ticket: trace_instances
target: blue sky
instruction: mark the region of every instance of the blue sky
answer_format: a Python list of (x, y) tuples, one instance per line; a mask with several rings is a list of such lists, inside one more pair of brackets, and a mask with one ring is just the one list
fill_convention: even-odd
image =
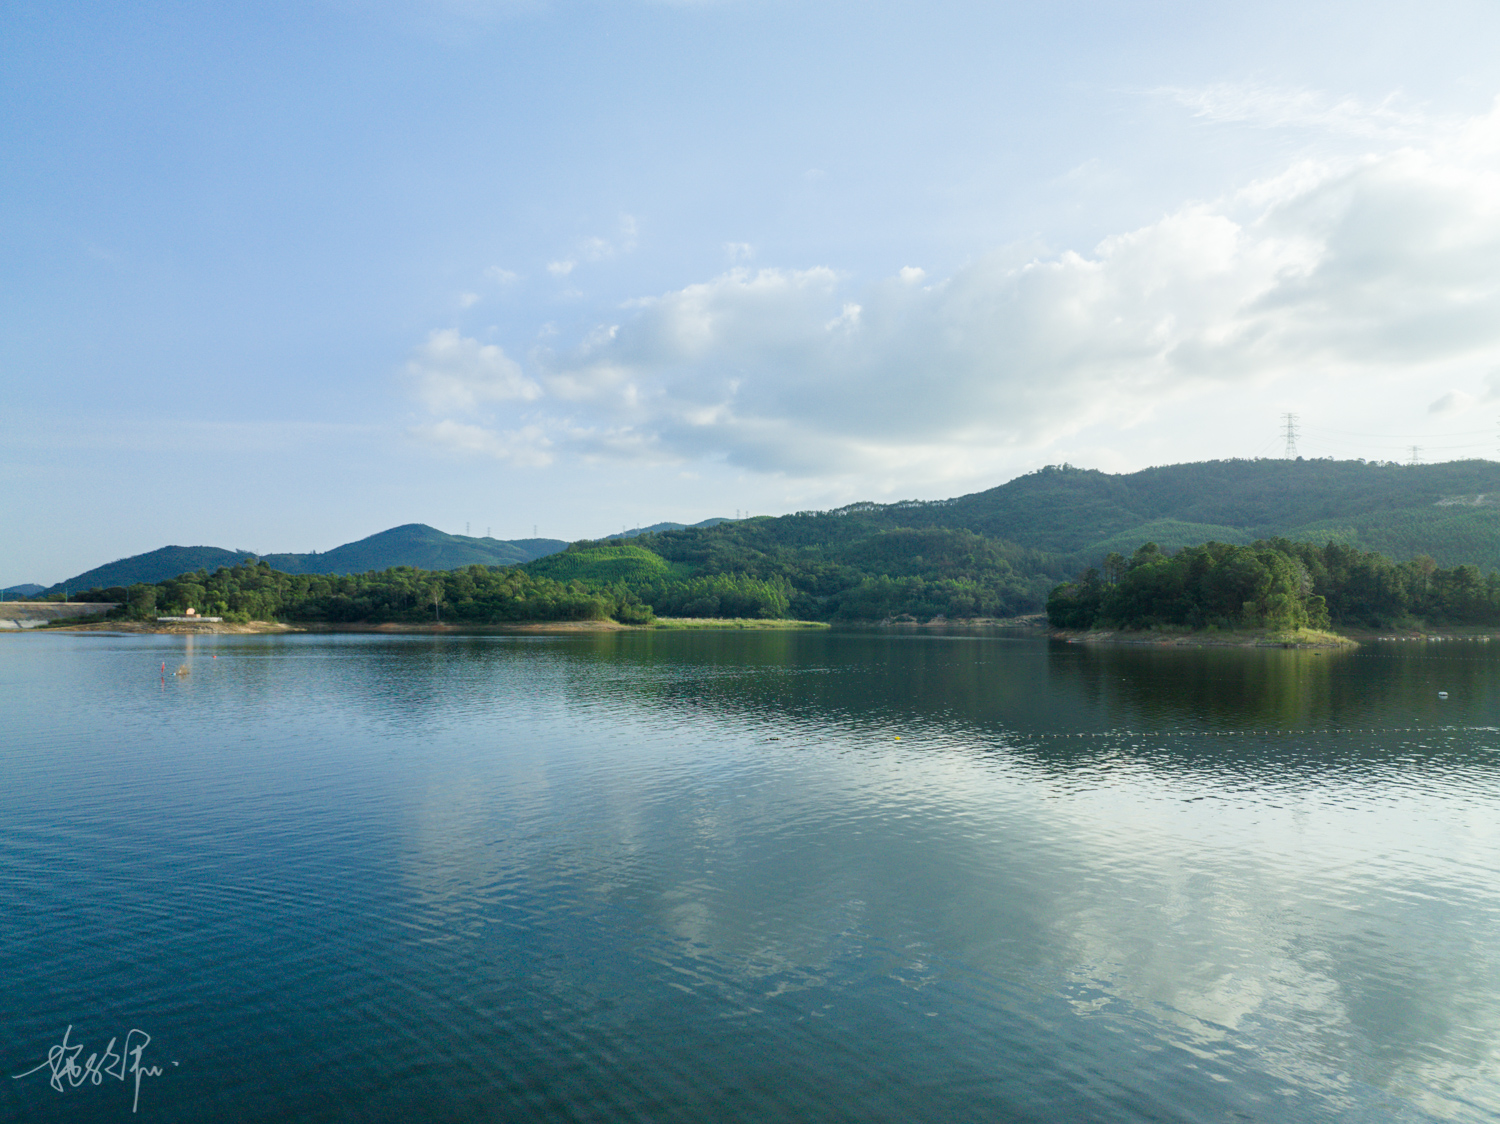
[(1500, 10), (1484, 3), (1160, 4), (531, 3), (348, 1), (294, 4), (9, 4), (0, 10), (0, 515), (0, 582), (49, 581), (169, 542), (271, 551), (324, 549), (405, 521), (482, 534), (575, 538), (651, 522), (962, 494), (1062, 460), (1113, 471), (1216, 456), (1277, 455), (1280, 414), (1297, 412), (1304, 454), (1430, 460), (1500, 453)]

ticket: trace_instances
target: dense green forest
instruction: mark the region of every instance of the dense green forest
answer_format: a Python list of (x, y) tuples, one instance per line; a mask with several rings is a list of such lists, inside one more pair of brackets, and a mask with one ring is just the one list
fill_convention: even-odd
[(79, 599), (117, 602), (121, 607), (111, 615), (133, 619), (180, 614), (190, 606), (203, 615), (222, 616), (232, 621), (271, 620), (347, 623), (448, 621), (470, 623), (499, 623), (517, 621), (613, 620), (641, 624), (651, 619), (651, 609), (623, 586), (587, 587), (580, 582), (559, 582), (512, 567), (498, 568), (475, 565), (443, 573), (404, 567), (353, 575), (292, 575), (275, 570), (265, 561), (226, 566), (211, 574), (202, 570), (162, 582), (86, 591)]
[[(962, 527), (1045, 551), (1086, 555), (1081, 564), (1094, 563), (1110, 550), (1130, 551), (1150, 540), (1171, 548), (1214, 539), (1244, 543), (1276, 536), (1302, 541), (1327, 542), (1327, 529), (1338, 529), (1340, 541), (1363, 548), (1429, 554), (1442, 564), (1475, 563), (1488, 569), (1500, 567), (1500, 493), (1500, 463), (1477, 459), (1426, 465), (1279, 458), (1174, 464), (1118, 476), (1064, 465), (1047, 467), (986, 491), (944, 501), (890, 505), (857, 505), (869, 517), (913, 527), (935, 525)], [(1167, 532), (1157, 521), (1206, 526), (1189, 541)], [(1460, 555), (1448, 555), (1449, 537), (1460, 527), (1472, 529)]]
[(1102, 568), (1089, 568), (1075, 581), (1058, 586), (1047, 599), (1048, 621), (1056, 627), (1146, 629), (1164, 626), (1184, 628), (1326, 628), (1330, 626), (1379, 628), (1425, 622), (1462, 625), (1500, 624), (1500, 573), (1483, 574), (1471, 564), (1442, 569), (1428, 556), (1397, 563), (1383, 555), (1332, 542), (1323, 546), (1277, 538), (1244, 546), (1210, 542), (1168, 554), (1152, 542), (1138, 549), (1128, 560), (1118, 553), (1108, 555)]
[[(785, 598), (786, 613), (803, 620), (878, 619), (905, 614), (924, 619), (940, 615), (957, 618), (1008, 616), (1037, 610), (1047, 592), (1068, 569), (1064, 559), (957, 528), (886, 528), (855, 513), (803, 513), (777, 518), (766, 517), (727, 523), (703, 532), (673, 531), (643, 536), (633, 541), (673, 565), (675, 574), (757, 581), (775, 586)], [(673, 581), (662, 578), (640, 588), (643, 599), (674, 594)], [(576, 544), (568, 553), (527, 565), (529, 570), (551, 566), (587, 544)], [(667, 612), (653, 599), (659, 613)]]
[[(817, 545), (818, 527), (807, 526), (808, 545), (792, 548), (766, 538), (766, 521), (750, 520), (705, 545), (688, 532), (674, 531), (621, 542), (584, 542), (521, 567), (472, 566), (444, 573), (405, 567), (353, 575), (290, 575), (260, 561), (186, 574), (164, 582), (81, 591), (78, 599), (120, 602), (118, 614), (139, 619), (181, 613), (190, 605), (200, 613), (231, 618), (345, 622), (413, 622), (438, 619), (471, 623), (598, 619), (641, 622), (660, 616), (831, 619), (878, 619), (905, 614), (920, 618), (994, 616), (1026, 611), (1038, 606), (1055, 579), (1017, 571), (1011, 560), (1035, 564), (1031, 554), (962, 530), (855, 532), (855, 524), (839, 521), (840, 541), (832, 548)], [(647, 540), (670, 554), (648, 548)], [(828, 517), (808, 516), (812, 524)]]
[(945, 500), (854, 504), (822, 515), (857, 523), (867, 530), (958, 528), (1064, 560), (1067, 574), (1098, 563), (1111, 550), (1128, 554), (1150, 540), (1169, 550), (1213, 540), (1241, 545), (1272, 537), (1324, 543), (1331, 540), (1404, 558), (1426, 553), (1443, 566), (1473, 563), (1488, 571), (1500, 567), (1500, 463), (1478, 459), (1426, 465), (1270, 458), (1177, 464), (1117, 475), (1065, 465), (1046, 467), (985, 491)]

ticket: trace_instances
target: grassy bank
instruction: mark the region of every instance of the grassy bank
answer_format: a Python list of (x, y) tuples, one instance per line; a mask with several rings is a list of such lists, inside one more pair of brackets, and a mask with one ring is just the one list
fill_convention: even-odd
[(827, 629), (831, 626), (825, 622), (783, 619), (737, 618), (657, 618), (648, 628), (660, 630), (724, 629), (769, 630)]

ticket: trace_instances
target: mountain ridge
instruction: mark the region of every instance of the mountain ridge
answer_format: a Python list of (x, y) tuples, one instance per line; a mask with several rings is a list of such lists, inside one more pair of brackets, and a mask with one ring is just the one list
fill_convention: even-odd
[(854, 504), (832, 511), (880, 527), (959, 527), (1021, 546), (1095, 563), (1111, 550), (1127, 554), (1149, 540), (1171, 550), (1213, 539), (1240, 544), (1271, 537), (1338, 542), (1403, 558), (1425, 552), (1444, 565), (1471, 563), (1500, 569), (1500, 502), (1500, 463), (1478, 459), (1417, 466), (1374, 462), (1268, 459), (1185, 462), (1118, 475), (1066, 465), (1048, 466), (986, 490), (944, 500)]
[(500, 540), (447, 534), (424, 524), (405, 524), (323, 552), (264, 554), (206, 546), (184, 547), (174, 545), (107, 563), (49, 587), (37, 596), (161, 581), (200, 570), (212, 571), (253, 559), (267, 562), (274, 569), (293, 574), (328, 574), (364, 572), (408, 565), (430, 570), (450, 570), (473, 564), (496, 566), (518, 565), (566, 548), (566, 541), (543, 538)]
[[(1474, 564), (1487, 571), (1500, 565), (1500, 463), (1480, 459), (1417, 465), (1356, 461), (1263, 459), (1189, 462), (1116, 475), (1067, 465), (1048, 466), (982, 491), (938, 501), (861, 502), (830, 511), (683, 524), (661, 523), (592, 541), (640, 541), (672, 561), (724, 572), (756, 572), (772, 553), (807, 549), (818, 542), (835, 563), (861, 539), (900, 530), (957, 529), (990, 539), (1025, 572), (1052, 577), (1072, 574), (1114, 552), (1128, 555), (1149, 540), (1170, 551), (1210, 540), (1239, 544), (1275, 537), (1375, 550), (1399, 560), (1426, 553), (1442, 566)], [(426, 570), (450, 570), (476, 563), (491, 566), (521, 565), (566, 549), (561, 539), (498, 540), (449, 535), (423, 524), (405, 524), (323, 553), (258, 556), (283, 573), (354, 573), (412, 564)], [(45, 594), (158, 581), (255, 557), (251, 552), (174, 546), (95, 568), (48, 589)], [(891, 540), (878, 546), (882, 556), (891, 549)]]

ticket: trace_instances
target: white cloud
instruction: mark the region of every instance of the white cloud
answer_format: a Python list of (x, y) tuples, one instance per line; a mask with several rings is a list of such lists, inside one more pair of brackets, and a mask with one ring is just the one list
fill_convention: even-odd
[(433, 331), (407, 364), (407, 373), (414, 383), (417, 396), (433, 411), (472, 411), (484, 403), (534, 399), (541, 394), (541, 388), (523, 375), (519, 366), (496, 345), (483, 345), (453, 329)]
[(517, 273), (498, 266), (491, 266), (484, 270), (483, 276), (491, 282), (504, 286), (508, 286), (517, 282), (520, 278)]
[(559, 260), (551, 262), (547, 265), (548, 272), (558, 277), (564, 277), (569, 275), (576, 266), (576, 262), (572, 260)]
[(464, 292), (459, 295), (458, 302), (461, 309), (467, 309), (478, 303), (481, 298), (478, 293), (468, 292)]
[(534, 408), (557, 453), (688, 461), (722, 459), (751, 470), (802, 476), (899, 473), (914, 484), (972, 475), (1021, 451), (1040, 451), (1090, 426), (1129, 427), (1168, 407), (1286, 380), (1301, 394), (1321, 388), (1410, 385), (1440, 415), (1500, 389), (1479, 380), (1500, 364), (1500, 118), (1491, 115), (1436, 131), (1422, 147), (1406, 143), (1340, 162), (1301, 162), (1219, 200), (1186, 203), (1152, 224), (1106, 238), (1087, 252), (1069, 251), (1018, 261), (1013, 250), (995, 251), (936, 281), (911, 265), (884, 280), (858, 285), (832, 269), (733, 268), (720, 276), (626, 304), (622, 321), (595, 329), (571, 350), (540, 349), (529, 359), (547, 396)]
[(858, 327), (863, 309), (859, 304), (852, 302), (845, 302), (839, 315), (825, 323), (825, 330), (830, 331), (844, 330), (851, 331)]
[(732, 264), (750, 261), (754, 256), (753, 246), (747, 242), (724, 242), (723, 247), (726, 258)]

